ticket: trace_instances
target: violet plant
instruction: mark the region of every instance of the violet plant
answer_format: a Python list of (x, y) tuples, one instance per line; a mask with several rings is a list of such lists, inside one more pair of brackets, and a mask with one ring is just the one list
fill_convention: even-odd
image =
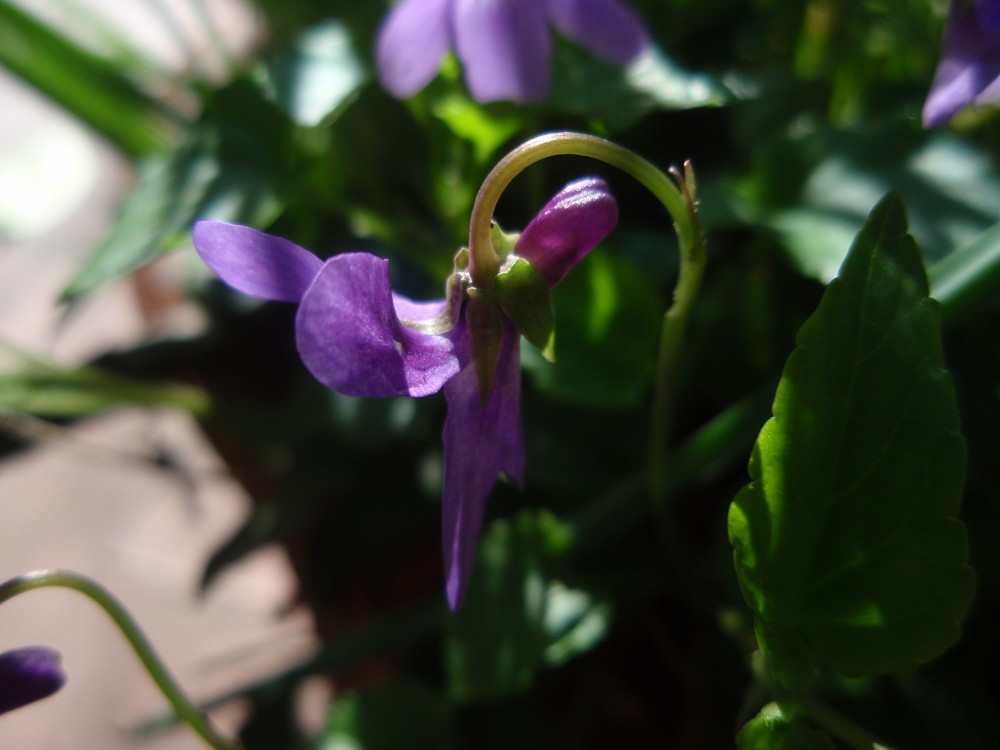
[(393, 6), (379, 33), (377, 52), (380, 80), (387, 90), (401, 99), (411, 96), (426, 86), (437, 73), (447, 51), (453, 47), (461, 61), (471, 94), (480, 102), (507, 100), (522, 103), (543, 100), (549, 90), (551, 46), (549, 25), (604, 60), (623, 66), (635, 60), (649, 44), (649, 35), (638, 16), (620, 0), (405, 0)]
[[(997, 290), (1000, 286), (997, 145), (991, 132), (925, 132), (915, 118), (932, 73), (941, 26), (930, 4), (591, 1), (403, 0), (388, 11), (374, 53), (366, 46), (388, 4), (353, 4), (283, 40), (288, 3), (263, 3), (275, 22), (274, 54), (226, 84), (189, 92), (204, 107), (174, 114), (184, 142), (163, 146), (144, 93), (111, 86), (103, 111), (81, 105), (118, 72), (40, 34), (41, 44), (0, 44), (0, 60), (51, 92), (49, 72), (63, 60), (66, 103), (129, 153), (148, 154), (118, 226), (66, 291), (71, 299), (152, 259), (194, 226), (195, 245), (215, 274), (244, 294), (290, 304), (254, 306), (200, 277), (191, 290), (211, 321), (207, 331), (102, 357), (113, 378), (30, 360), (20, 380), (0, 382), (15, 411), (68, 420), (120, 402), (180, 406), (196, 416), (254, 502), (245, 521), (206, 563), (202, 585), (264, 544), (285, 548), (322, 641), (317, 653), (210, 701), (244, 700), (253, 707), (240, 735), (249, 748), (626, 746), (732, 748), (743, 750), (810, 750), (942, 747), (976, 750), (1000, 746), (1000, 721), (993, 710), (1000, 432)], [(953, 2), (925, 122), (933, 127), (996, 94), (995, 2)], [(65, 586), (92, 597), (117, 623), (180, 718), (214, 748), (232, 747), (176, 685), (122, 607), (89, 578), (46, 570), (0, 584), (0, 600), (44, 586)], [(663, 253), (661, 206), (593, 177), (550, 191), (568, 178), (552, 164), (510, 187), (514, 177), (539, 160), (568, 153), (619, 166), (666, 206), (679, 240)], [(306, 676), (335, 682), (327, 727), (304, 738), (289, 708)], [(501, 160), (479, 188), (480, 172), (504, 147), (552, 125), (606, 133), (631, 147), (572, 132), (536, 137)], [(470, 93), (427, 86), (451, 48), (462, 66)], [(395, 293), (418, 273), (445, 284), (441, 298), (421, 303)], [(624, 65), (655, 36), (670, 39), (671, 56), (649, 55), (625, 76), (592, 57)], [(632, 151), (661, 163), (688, 154), (699, 161), (699, 213), (692, 169), (666, 176)], [(492, 220), (510, 207), (540, 210), (521, 233), (505, 234)], [(2, 0), (0, 36), (17, 41), (34, 27)], [(324, 258), (255, 226), (324, 250), (379, 246), (392, 261), (356, 251)], [(201, 398), (171, 400), (147, 384), (183, 379)], [(546, 102), (537, 108), (479, 106), (500, 99)], [(714, 253), (705, 285), (703, 221)], [(552, 42), (550, 30), (587, 49)], [(87, 404), (67, 412), (67, 392)], [(996, 118), (986, 107), (970, 129)], [(435, 392), (448, 401), (443, 427)]]
[(617, 165), (648, 187), (671, 213), (680, 239), (682, 266), (675, 303), (664, 320), (659, 408), (654, 412), (656, 455), (663, 455), (671, 374), (675, 368), (686, 317), (700, 281), (704, 257), (703, 239), (696, 219), (693, 171), (688, 167), (675, 184), (648, 162), (605, 140), (580, 134), (559, 133), (531, 140), (504, 158), (484, 181), (472, 212), (469, 247), (459, 251), (442, 300), (418, 303), (391, 292), (388, 262), (366, 253), (338, 254), (325, 262), (292, 242), (244, 226), (202, 220), (193, 229), (194, 246), (207, 265), (225, 282), (241, 292), (269, 300), (298, 303), (295, 328), (298, 351), (309, 370), (322, 384), (347, 396), (427, 396), (443, 388), (449, 405), (443, 434), (444, 459), (442, 540), (448, 603), (455, 610), (462, 605), (471, 574), (486, 501), (499, 473), (521, 485), (524, 473), (524, 442), (520, 418), (520, 335), (553, 357), (555, 319), (550, 291), (589, 252), (605, 238), (617, 222), (617, 207), (603, 180), (587, 179), (571, 183), (556, 194), (519, 235), (505, 235), (491, 219), (500, 195), (518, 173), (540, 159), (562, 154), (581, 154)]

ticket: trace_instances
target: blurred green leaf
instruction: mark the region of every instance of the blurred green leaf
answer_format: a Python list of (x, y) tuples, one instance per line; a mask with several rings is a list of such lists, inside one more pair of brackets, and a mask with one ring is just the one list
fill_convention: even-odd
[(130, 156), (141, 156), (161, 151), (168, 145), (171, 120), (178, 120), (177, 114), (143, 90), (116, 65), (91, 53), (22, 10), (13, 3), (0, 0), (0, 63), (50, 98), (57, 104), (78, 117)]
[(62, 367), (0, 343), (0, 355), (5, 355), (0, 375), (0, 409), (47, 418), (70, 418), (87, 416), (123, 406), (163, 407), (180, 409), (196, 415), (204, 415), (210, 403), (205, 393), (194, 386), (172, 383), (160, 384), (128, 379), (108, 373), (93, 367)]
[(538, 388), (551, 396), (580, 403), (619, 408), (632, 405), (642, 396), (653, 372), (662, 310), (661, 303), (649, 280), (631, 262), (606, 252), (596, 252), (587, 257), (553, 292), (556, 313), (555, 362), (551, 364), (533, 347), (522, 347), (524, 367)]
[(772, 703), (764, 707), (757, 716), (745, 725), (737, 735), (736, 742), (738, 750), (836, 750), (835, 746), (826, 734), (822, 731), (810, 729), (796, 717), (790, 716), (778, 704)]
[(554, 577), (556, 562), (569, 547), (569, 531), (550, 513), (525, 511), (509, 521), (494, 521), (480, 543), (475, 569), (465, 605), (448, 623), (445, 650), (451, 693), (461, 701), (490, 701), (528, 689), (545, 666), (556, 666), (592, 648), (606, 633), (611, 610), (585, 592), (567, 588)]
[(440, 691), (422, 682), (405, 679), (338, 698), (332, 706), (327, 725), (310, 750), (394, 750), (405, 747), (409, 750), (447, 750), (458, 746), (456, 726), (449, 703)]
[(616, 130), (625, 127), (653, 110), (674, 110), (723, 105), (735, 97), (718, 79), (707, 74), (689, 72), (673, 61), (659, 47), (651, 46), (625, 69), (598, 59), (580, 48), (557, 40), (552, 86), (547, 100), (554, 107), (582, 115), (600, 117)]
[(477, 163), (484, 163), (495, 153), (498, 148), (520, 130), (524, 123), (517, 110), (501, 113), (490, 111), (468, 96), (449, 90), (446, 94), (435, 100), (432, 106), (434, 115), (446, 125), (454, 135), (467, 140), (473, 144)]
[(963, 526), (955, 517), (963, 488), (964, 454), (952, 381), (942, 362), (938, 306), (927, 298), (927, 283), (915, 243), (906, 231), (905, 208), (892, 194), (879, 203), (853, 245), (838, 279), (830, 284), (815, 314), (803, 325), (779, 385), (771, 418), (762, 429), (749, 464), (752, 482), (737, 495), (729, 511), (729, 531), (743, 593), (754, 612), (758, 640), (778, 680), (799, 687), (809, 682), (818, 661), (848, 675), (904, 672), (935, 657), (954, 642), (974, 591)]
[(281, 50), (262, 69), (262, 83), (269, 96), (283, 108), (296, 123), (306, 126), (316, 126), (339, 107), (343, 106), (367, 79), (365, 65), (354, 51), (349, 33), (344, 24), (334, 20), (328, 20), (304, 31), (289, 49)]
[(281, 206), (279, 191), (285, 178), (284, 147), (290, 137), (290, 123), (263, 98), (259, 89), (245, 81), (238, 81), (215, 94), (199, 123), (195, 126), (185, 144), (170, 154), (154, 157), (140, 165), (138, 183), (127, 198), (111, 232), (70, 281), (63, 293), (64, 299), (72, 299), (140, 267), (186, 241), (193, 222), (200, 217), (263, 226), (274, 220)]
[(779, 153), (768, 151), (770, 163), (757, 175), (786, 182), (790, 163), (796, 165), (792, 170), (803, 169), (815, 156), (819, 156), (797, 191), (784, 197), (789, 203), (765, 214), (764, 221), (779, 232), (801, 272), (826, 283), (835, 276), (858, 225), (862, 224), (870, 207), (889, 190), (897, 190), (912, 210), (912, 229), (927, 263), (941, 259), (956, 248), (968, 244), (997, 220), (996, 194), (1000, 194), (1000, 174), (982, 152), (950, 134), (938, 133), (927, 136), (903, 125), (872, 131), (831, 132), (821, 131), (779, 149)]

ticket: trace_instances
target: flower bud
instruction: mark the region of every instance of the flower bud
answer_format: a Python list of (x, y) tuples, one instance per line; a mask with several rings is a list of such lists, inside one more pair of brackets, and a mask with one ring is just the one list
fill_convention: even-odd
[(64, 685), (66, 679), (61, 667), (61, 655), (56, 651), (43, 647), (28, 647), (19, 649), (10, 650), (0, 654), (0, 714), (16, 709), (54, 694)]

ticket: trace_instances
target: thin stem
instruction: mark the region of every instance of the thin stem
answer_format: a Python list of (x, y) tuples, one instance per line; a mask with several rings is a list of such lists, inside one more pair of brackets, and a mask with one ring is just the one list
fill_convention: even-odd
[(95, 602), (112, 620), (132, 647), (143, 666), (181, 720), (186, 723), (215, 750), (238, 750), (240, 745), (217, 734), (203, 713), (184, 693), (158, 656), (138, 625), (125, 608), (113, 595), (92, 579), (70, 571), (49, 569), (29, 572), (0, 584), (0, 604), (21, 594), (35, 589), (47, 587), (60, 587), (77, 591)]
[(694, 170), (687, 163), (683, 174), (675, 172), (673, 180), (652, 164), (625, 148), (595, 136), (569, 132), (560, 132), (537, 137), (517, 148), (500, 161), (486, 178), (476, 198), (470, 222), (470, 272), (474, 287), (489, 289), (500, 265), (491, 243), (490, 226), (500, 196), (515, 177), (529, 166), (543, 159), (558, 155), (575, 155), (593, 158), (621, 169), (649, 190), (660, 202), (671, 216), (678, 239), (681, 259), (679, 276), (674, 291), (672, 304), (666, 312), (662, 323), (652, 409), (648, 482), (651, 495), (668, 550), (672, 549), (673, 526), (668, 507), (667, 459), (672, 417), (672, 394), (680, 352), (690, 311), (701, 283), (706, 257), (704, 240), (696, 214)]

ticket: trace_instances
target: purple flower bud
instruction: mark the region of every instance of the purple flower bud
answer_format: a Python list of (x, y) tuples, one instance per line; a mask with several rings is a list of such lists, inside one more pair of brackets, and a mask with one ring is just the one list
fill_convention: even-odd
[(16, 709), (54, 694), (65, 684), (66, 679), (61, 667), (61, 656), (57, 651), (43, 647), (28, 647), (4, 652), (0, 655), (0, 714)]
[(403, 99), (424, 88), (436, 74), (448, 49), (454, 48), (465, 69), (466, 80), (473, 97), (482, 102), (502, 100), (525, 102), (542, 100), (549, 89), (551, 45), (548, 25), (555, 27), (563, 35), (610, 62), (624, 66), (636, 58), (647, 46), (650, 38), (638, 17), (619, 0), (401, 0), (391, 11), (382, 26), (377, 43), (377, 57), (381, 82), (390, 93)]

